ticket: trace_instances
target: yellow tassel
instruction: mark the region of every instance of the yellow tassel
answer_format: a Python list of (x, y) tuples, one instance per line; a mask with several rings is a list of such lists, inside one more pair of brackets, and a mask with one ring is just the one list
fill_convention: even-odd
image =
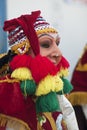
[(67, 69), (61, 68), (60, 72), (58, 72), (58, 75), (61, 77), (70, 75), (69, 74), (69, 70), (66, 68)]
[(55, 76), (47, 75), (45, 78), (40, 81), (36, 89), (36, 91), (35, 95), (38, 96), (45, 95), (53, 91), (53, 92), (57, 92), (62, 90), (63, 88), (63, 83), (61, 79), (60, 79), (58, 75)]
[(28, 80), (26, 79), (32, 80), (33, 79), (31, 73), (29, 69), (25, 67), (20, 68), (16, 69), (12, 72), (11, 77), (14, 78), (24, 81), (22, 80)]

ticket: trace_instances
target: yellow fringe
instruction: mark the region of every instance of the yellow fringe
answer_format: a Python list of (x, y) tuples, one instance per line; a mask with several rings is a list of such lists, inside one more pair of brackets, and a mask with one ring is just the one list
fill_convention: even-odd
[(10, 83), (19, 82), (19, 80), (15, 79), (3, 79), (5, 80), (0, 80), (0, 83), (6, 82)]
[[(23, 121), (14, 117), (12, 117), (2, 114), (0, 114), (0, 127), (14, 128), (14, 130), (31, 130), (29, 126), (27, 125), (28, 124)], [(50, 112), (46, 112), (42, 114), (48, 119), (48, 120), (53, 130), (57, 130), (55, 121), (54, 120), (51, 113)], [(43, 129), (40, 124), (41, 123), (37, 122), (37, 130), (43, 130)]]
[(72, 92), (68, 97), (69, 100), (73, 106), (76, 105), (82, 105), (87, 104), (87, 92)]
[(12, 117), (2, 114), (0, 114), (0, 125), (1, 127), (5, 127), (5, 126), (9, 128), (15, 128), (15, 130), (30, 130), (29, 126), (23, 121), (19, 119)]

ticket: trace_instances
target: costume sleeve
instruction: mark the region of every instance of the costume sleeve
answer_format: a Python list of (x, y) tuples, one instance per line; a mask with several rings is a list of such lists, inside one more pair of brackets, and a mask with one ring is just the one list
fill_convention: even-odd
[(58, 95), (58, 97), (57, 95), (58, 99), (62, 113), (63, 113), (63, 117), (66, 122), (68, 130), (79, 130), (76, 118), (74, 110), (71, 104), (68, 100), (64, 95)]

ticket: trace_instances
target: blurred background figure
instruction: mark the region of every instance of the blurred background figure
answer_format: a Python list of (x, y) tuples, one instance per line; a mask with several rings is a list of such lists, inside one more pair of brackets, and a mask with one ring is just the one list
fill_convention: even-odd
[(81, 130), (87, 130), (87, 44), (86, 44), (83, 50), (82, 54), (79, 59), (76, 66), (75, 67), (74, 71), (72, 75), (71, 83), (73, 84), (74, 88), (73, 92), (71, 93), (69, 98), (71, 102), (74, 107), (76, 113), (77, 119), (80, 129)]

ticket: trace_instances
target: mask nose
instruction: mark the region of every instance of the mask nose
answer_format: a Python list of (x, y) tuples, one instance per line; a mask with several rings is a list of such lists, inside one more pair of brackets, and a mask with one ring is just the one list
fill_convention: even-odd
[(53, 54), (51, 55), (58, 57), (58, 56), (62, 56), (62, 53), (59, 48), (57, 44), (55, 43), (53, 47)]

